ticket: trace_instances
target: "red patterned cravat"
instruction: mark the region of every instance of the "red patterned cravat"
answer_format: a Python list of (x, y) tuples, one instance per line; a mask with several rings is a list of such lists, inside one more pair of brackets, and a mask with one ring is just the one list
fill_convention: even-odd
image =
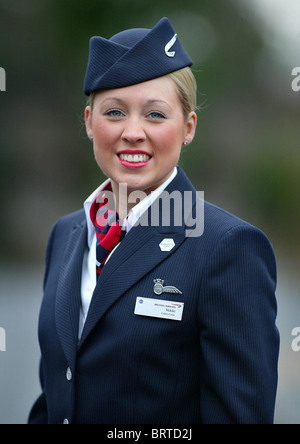
[(109, 198), (105, 196), (105, 191), (111, 191), (110, 184), (95, 200), (91, 206), (90, 211), (90, 217), (96, 231), (96, 268), (97, 278), (99, 277), (108, 256), (113, 249), (123, 238), (126, 232), (122, 228), (122, 221), (120, 220), (117, 212), (110, 209)]

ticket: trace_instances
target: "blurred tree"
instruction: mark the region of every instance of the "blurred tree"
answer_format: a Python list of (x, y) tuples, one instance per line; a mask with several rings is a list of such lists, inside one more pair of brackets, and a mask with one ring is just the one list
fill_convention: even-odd
[[(257, 29), (237, 7), (234, 1), (191, 0), (186, 5), (180, 0), (88, 0), (84, 1), (58, 0), (28, 0), (24, 2), (9, 0), (0, 3), (0, 65), (5, 68), (7, 75), (7, 92), (0, 92), (0, 112), (1, 118), (0, 147), (1, 153), (0, 178), (2, 205), (1, 216), (0, 253), (5, 260), (42, 261), (49, 231), (58, 217), (81, 206), (86, 196), (104, 179), (94, 161), (91, 144), (84, 133), (83, 112), (85, 104), (82, 88), (88, 55), (89, 38), (93, 35), (101, 35), (108, 38), (120, 30), (132, 27), (151, 27), (163, 16), (168, 16), (195, 63), (193, 69), (198, 81), (200, 110), (197, 136), (193, 144), (182, 154), (181, 163), (198, 189), (205, 191), (206, 198), (259, 225), (276, 240), (298, 238), (299, 205), (297, 197), (299, 188), (298, 172), (299, 164), (297, 124), (300, 106), (283, 91), (284, 101), (270, 91), (271, 79), (266, 80), (262, 41)], [(291, 88), (281, 83), (287, 79), (276, 77), (277, 68), (274, 64), (272, 78), (280, 79), (273, 89)], [(299, 253), (295, 243), (289, 246), (295, 255)], [(273, 225), (276, 216), (276, 230), (272, 229)]]

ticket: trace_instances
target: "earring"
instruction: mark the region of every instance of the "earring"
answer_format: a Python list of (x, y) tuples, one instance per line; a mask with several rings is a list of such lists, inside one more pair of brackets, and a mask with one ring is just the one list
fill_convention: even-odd
[(188, 142), (186, 141), (182, 144), (185, 146), (189, 145), (188, 144)]

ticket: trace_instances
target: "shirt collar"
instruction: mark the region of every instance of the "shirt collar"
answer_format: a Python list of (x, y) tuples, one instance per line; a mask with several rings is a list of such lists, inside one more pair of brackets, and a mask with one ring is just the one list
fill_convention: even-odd
[[(175, 167), (172, 173), (168, 179), (161, 184), (158, 188), (153, 191), (136, 205), (132, 208), (127, 217), (125, 221), (126, 229), (127, 233), (134, 226), (140, 217), (144, 214), (154, 201), (164, 190), (172, 181), (176, 177), (177, 173), (177, 168)], [(110, 182), (110, 179), (107, 179), (86, 199), (84, 203), (84, 208), (87, 222), (88, 236), (87, 240), (90, 249), (95, 235), (95, 229), (93, 224), (90, 218), (90, 209), (92, 204), (100, 192), (104, 190)]]
[(93, 203), (101, 191), (110, 183), (110, 179), (108, 179), (100, 185), (96, 190), (94, 190), (92, 194), (85, 200), (84, 205), (85, 214), (87, 222), (87, 231), (88, 229), (87, 235), (87, 239), (89, 248), (91, 248), (92, 243), (95, 235), (95, 228), (91, 220), (90, 215), (90, 209)]
[(127, 232), (135, 225), (138, 220), (148, 209), (152, 204), (164, 190), (172, 181), (176, 177), (177, 173), (177, 168), (175, 167), (170, 177), (166, 180), (157, 188), (132, 208), (127, 217), (126, 228)]

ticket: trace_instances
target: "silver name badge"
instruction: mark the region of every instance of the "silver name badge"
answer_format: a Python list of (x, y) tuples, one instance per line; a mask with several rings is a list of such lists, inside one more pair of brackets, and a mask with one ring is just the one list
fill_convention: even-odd
[(184, 303), (173, 301), (168, 301), (156, 299), (140, 297), (137, 297), (136, 302), (134, 313), (136, 315), (158, 318), (172, 320), (181, 321), (183, 313)]

